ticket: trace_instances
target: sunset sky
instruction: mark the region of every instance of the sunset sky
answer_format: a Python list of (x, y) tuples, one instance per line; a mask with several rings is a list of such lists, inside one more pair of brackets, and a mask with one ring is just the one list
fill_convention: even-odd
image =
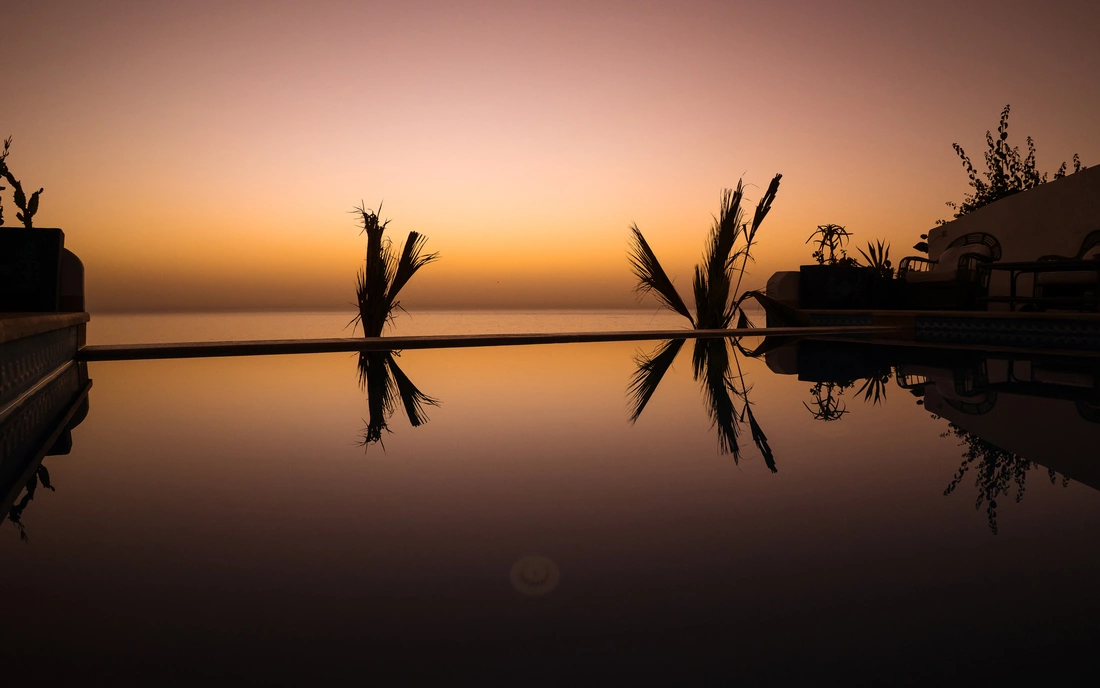
[[(753, 203), (776, 171), (785, 175), (773, 211), (764, 226), (748, 286), (761, 286), (772, 272), (811, 261), (806, 239), (818, 223), (846, 224), (857, 245), (886, 238), (895, 262), (968, 190), (952, 141), (978, 159), (1005, 103), (1012, 105), (1010, 142), (1035, 137), (1040, 169), (1050, 171), (1077, 152), (1086, 165), (1100, 164), (1100, 61), (1094, 3), (966, 2), (554, 2), (61, 2), (12, 0), (0, 9), (4, 95), (0, 103), (0, 135), (15, 137), (8, 164), (27, 189), (45, 187), (36, 226), (64, 228), (67, 244), (86, 264), (89, 311), (350, 306), (364, 242), (349, 211), (361, 201), (382, 208), (396, 242), (417, 229), (442, 256), (408, 287), (405, 307), (630, 307), (636, 305), (626, 255), (629, 224), (636, 221), (685, 295), (722, 189), (745, 177)], [(9, 189), (4, 197), (8, 226), (16, 223)]]

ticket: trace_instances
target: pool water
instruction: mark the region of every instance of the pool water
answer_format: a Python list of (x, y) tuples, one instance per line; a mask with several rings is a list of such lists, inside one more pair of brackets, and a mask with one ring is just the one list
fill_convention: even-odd
[[(648, 342), (410, 351), (365, 362), (353, 354), (91, 363), (90, 414), (73, 430), (70, 454), (45, 458), (51, 490), (41, 487), (0, 533), (4, 672), (27, 682), (104, 677), (123, 683), (312, 683), (342, 680), (612, 683), (815, 683), (827, 677), (921, 683), (974, 677), (1053, 676), (1087, 666), (1100, 635), (1098, 447), (1100, 395), (1095, 361), (845, 345), (794, 344), (752, 358), (729, 342), (687, 342), (656, 381), (638, 368), (662, 345)], [(178, 341), (199, 330), (215, 339), (283, 336), (342, 336), (344, 314), (288, 314), (234, 316), (109, 316), (91, 321), (88, 342)], [(650, 313), (559, 315), (556, 329), (621, 329), (668, 326)], [(537, 314), (496, 321), (435, 314), (438, 331), (538, 331)], [(640, 413), (630, 383), (644, 379), (653, 393)], [(412, 396), (421, 401), (413, 427), (404, 405)]]

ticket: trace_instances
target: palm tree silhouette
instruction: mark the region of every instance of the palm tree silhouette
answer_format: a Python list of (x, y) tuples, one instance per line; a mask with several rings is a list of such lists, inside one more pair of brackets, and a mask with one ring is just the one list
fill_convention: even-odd
[[(629, 259), (637, 281), (636, 292), (654, 294), (663, 306), (685, 317), (695, 330), (728, 329), (735, 319), (739, 328), (751, 326), (740, 305), (751, 295), (767, 307), (769, 300), (758, 292), (738, 293), (757, 233), (775, 198), (782, 175), (776, 174), (758, 203), (751, 223), (745, 221), (742, 207), (743, 183), (739, 180), (736, 188), (723, 190), (719, 216), (715, 219), (701, 263), (694, 269), (693, 292), (696, 307), (694, 317), (637, 226), (633, 224)], [(726, 338), (695, 339), (692, 357), (694, 378), (701, 383), (708, 415), (717, 428), (720, 453), (733, 455), (736, 463), (740, 457), (739, 435), (742, 423), (747, 423), (751, 437), (772, 473), (778, 471), (767, 438), (753, 414), (747, 386), (737, 358), (737, 350), (752, 356), (735, 341), (733, 352)], [(662, 342), (651, 354), (639, 354), (636, 358), (637, 369), (628, 386), (632, 423), (637, 421), (684, 344), (684, 338)]]
[[(654, 294), (663, 306), (685, 317), (695, 329), (727, 329), (739, 314), (739, 324), (748, 322), (741, 308), (742, 302), (753, 292), (737, 295), (759, 229), (775, 198), (782, 175), (777, 173), (758, 203), (751, 224), (745, 222), (742, 208), (743, 184), (740, 179), (735, 190), (723, 189), (719, 218), (715, 219), (701, 264), (695, 266), (693, 284), (696, 311), (694, 318), (636, 224), (631, 226), (632, 238), (628, 256), (637, 281), (636, 292)], [(740, 269), (735, 265), (740, 257)]]
[(350, 323), (360, 322), (365, 337), (380, 337), (385, 325), (392, 320), (393, 311), (401, 307), (397, 297), (400, 291), (420, 268), (438, 258), (438, 253), (423, 254), (427, 238), (415, 231), (410, 232), (400, 254), (394, 253), (391, 241), (382, 235), (390, 220), (379, 221), (380, 205), (378, 211), (369, 210), (362, 204), (352, 211), (359, 214), (363, 233), (367, 234), (367, 243), (364, 268), (358, 274), (356, 291), (359, 314)]

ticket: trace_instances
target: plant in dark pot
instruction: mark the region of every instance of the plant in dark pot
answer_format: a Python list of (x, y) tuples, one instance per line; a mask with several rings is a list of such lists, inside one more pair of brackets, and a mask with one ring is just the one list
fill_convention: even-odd
[(869, 281), (872, 277), (872, 271), (859, 265), (857, 261), (847, 255), (844, 248), (852, 235), (842, 226), (834, 224), (819, 225), (805, 243), (815, 242), (816, 248), (812, 255), (818, 264), (800, 266), (799, 301), (800, 308), (817, 309), (851, 309), (868, 307)]
[[(12, 138), (8, 137), (4, 142), (0, 160), (0, 183), (5, 183), (12, 188), (14, 205), (18, 208), (16, 216), (23, 226), (0, 229), (0, 312), (55, 312), (59, 310), (83, 311), (83, 267), (77, 257), (64, 249), (64, 233), (58, 228), (33, 228), (33, 219), (38, 210), (42, 187), (27, 196), (20, 181), (14, 175), (7, 164)], [(0, 195), (0, 227), (4, 224), (2, 199)], [(5, 191), (7, 186), (0, 186), (0, 191)]]
[(869, 290), (867, 297), (870, 306), (876, 308), (897, 308), (903, 306), (904, 296), (902, 289), (905, 283), (900, 280), (894, 279), (894, 269), (889, 258), (890, 245), (880, 240), (873, 243), (867, 242), (867, 251), (857, 248), (871, 274), (868, 284)]

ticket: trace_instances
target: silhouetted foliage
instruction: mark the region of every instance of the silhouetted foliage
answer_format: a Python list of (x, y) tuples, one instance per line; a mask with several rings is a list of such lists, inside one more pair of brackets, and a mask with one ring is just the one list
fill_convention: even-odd
[[(1016, 486), (1015, 502), (1019, 503), (1023, 499), (1027, 472), (1036, 466), (1033, 462), (990, 443), (964, 430), (950, 422), (949, 429), (940, 436), (953, 436), (962, 440), (960, 446), (966, 446), (962, 464), (943, 494), (947, 496), (954, 492), (967, 472), (973, 467), (976, 473), (975, 484), (978, 489), (975, 510), (981, 509), (985, 505), (990, 530), (995, 536), (998, 532), (997, 521), (997, 499), (1008, 495), (1012, 485)], [(1052, 470), (1047, 471), (1053, 485), (1057, 474)], [(1068, 486), (1068, 477), (1061, 482), (1063, 487)]]
[(20, 539), (24, 542), (29, 542), (25, 527), (22, 521), (22, 514), (34, 497), (39, 485), (51, 491), (55, 490), (50, 481), (49, 473), (45, 465), (40, 465), (25, 486), (25, 493), (20, 501), (10, 509), (8, 519), (19, 529)]
[(359, 352), (358, 363), (359, 381), (361, 389), (367, 393), (368, 415), (360, 443), (366, 448), (375, 443), (384, 447), (381, 441), (383, 431), (389, 432), (388, 421), (400, 402), (412, 426), (417, 427), (429, 421), (424, 406), (438, 406), (440, 402), (420, 391), (398, 366), (395, 359), (400, 353), (388, 351)]
[(886, 401), (886, 392), (887, 386), (892, 377), (892, 372), (888, 370), (881, 373), (877, 374), (865, 379), (862, 385), (856, 392), (857, 395), (863, 393), (865, 402), (872, 402), (875, 406)]
[[(746, 384), (735, 351), (730, 352), (729, 339), (723, 338), (695, 339), (693, 351), (693, 378), (701, 384), (706, 410), (718, 433), (718, 448), (720, 453), (733, 455), (735, 463), (740, 461), (739, 436), (742, 424), (748, 423), (751, 438), (770, 471), (777, 472), (773, 454), (766, 436), (753, 413), (749, 396), (750, 387)], [(686, 340), (678, 339), (663, 342), (650, 354), (639, 354), (635, 359), (637, 367), (628, 387), (631, 409), (630, 422), (636, 422)]]
[(838, 421), (849, 412), (841, 398), (845, 390), (854, 384), (850, 382), (829, 382), (816, 382), (810, 389), (813, 407), (803, 402), (808, 411), (812, 414), (814, 419), (826, 422)]
[(365, 337), (380, 337), (384, 326), (392, 320), (394, 310), (401, 307), (397, 297), (400, 291), (420, 268), (438, 258), (438, 253), (423, 254), (427, 238), (415, 231), (411, 231), (400, 253), (394, 253), (391, 242), (383, 233), (390, 220), (379, 222), (380, 203), (378, 211), (367, 210), (363, 204), (353, 210), (360, 215), (363, 231), (367, 236), (365, 263), (357, 278), (357, 302), (359, 313), (351, 323), (359, 322), (362, 326)]
[(637, 226), (631, 225), (632, 237), (628, 255), (634, 274), (639, 281), (635, 289), (639, 294), (653, 293), (663, 306), (685, 317), (695, 329), (728, 329), (739, 311), (745, 295), (737, 296), (742, 278), (751, 256), (757, 233), (775, 198), (782, 175), (777, 173), (759, 201), (751, 222), (745, 222), (741, 205), (743, 198), (743, 185), (740, 180), (735, 190), (725, 189), (722, 193), (719, 217), (715, 218), (704, 252), (703, 261), (695, 267), (693, 284), (696, 312), (694, 318)]
[[(32, 229), (33, 216), (38, 212), (40, 195), (44, 192), (42, 188), (32, 193), (29, 200), (25, 194), (21, 183), (14, 176), (10, 170), (6, 161), (9, 154), (12, 137), (4, 139), (3, 150), (0, 154), (0, 179), (6, 180), (13, 188), (14, 202), (19, 210), (16, 214), (18, 220), (22, 221), (25, 228)], [(4, 223), (2, 202), (0, 202), (0, 227)], [(0, 185), (0, 192), (7, 188)]]
[(817, 244), (817, 249), (812, 253), (812, 257), (821, 265), (853, 265), (857, 264), (855, 260), (848, 257), (843, 247), (849, 242), (851, 234), (842, 226), (834, 224), (826, 224), (818, 226), (813, 234), (806, 240), (807, 244), (813, 241)]
[(927, 242), (928, 236), (927, 234), (921, 234), (920, 237), (921, 241), (917, 242), (913, 247), (917, 251), (927, 254), (929, 250), (929, 246)]
[(636, 422), (656, 390), (661, 381), (685, 342), (684, 338), (662, 342), (652, 354), (639, 354), (635, 356), (636, 370), (628, 386), (628, 394), (631, 400), (631, 412), (630, 419), (632, 423)]
[[(980, 174), (974, 167), (969, 157), (958, 143), (951, 144), (967, 173), (972, 192), (964, 197), (963, 203), (946, 202), (955, 211), (954, 218), (959, 218), (979, 208), (1022, 191), (1033, 188), (1047, 181), (1047, 174), (1037, 172), (1034, 141), (1030, 136), (1026, 137), (1028, 151), (1026, 156), (1022, 156), (1019, 148), (1008, 145), (1008, 121), (1010, 106), (1006, 105), (1001, 114), (996, 137), (990, 131), (986, 132), (987, 150), (984, 155), (987, 169)], [(1067, 175), (1067, 165), (1063, 162), (1054, 175), (1054, 179), (1059, 179)], [(1073, 155), (1073, 173), (1083, 169), (1078, 154)]]
[[(740, 305), (751, 296), (766, 305), (771, 301), (758, 292), (738, 293), (759, 230), (775, 199), (782, 175), (776, 174), (758, 203), (751, 221), (746, 223), (741, 205), (744, 197), (743, 183), (739, 180), (736, 189), (723, 189), (719, 215), (715, 220), (705, 248), (702, 262), (695, 267), (693, 284), (696, 312), (693, 316), (637, 226), (631, 225), (632, 241), (628, 256), (637, 281), (636, 292), (654, 294), (663, 306), (685, 317), (695, 329), (728, 329), (736, 317), (737, 328), (752, 326)], [(754, 441), (770, 470), (776, 471), (772, 453), (766, 437), (753, 414), (739, 366), (738, 385), (732, 376), (730, 351), (726, 339), (696, 339), (693, 349), (693, 375), (702, 385), (707, 411), (718, 432), (719, 452), (733, 454), (735, 462), (739, 460), (739, 425), (747, 421)], [(631, 404), (631, 422), (636, 422), (686, 340), (678, 339), (662, 343), (650, 354), (639, 354), (636, 358), (637, 369), (628, 387)], [(740, 399), (742, 407), (738, 414), (736, 399)]]
[(856, 248), (867, 262), (868, 266), (872, 268), (880, 275), (888, 278), (893, 276), (893, 270), (889, 256), (889, 251), (890, 245), (878, 239), (874, 244), (867, 242), (868, 251), (864, 252), (862, 249)]

